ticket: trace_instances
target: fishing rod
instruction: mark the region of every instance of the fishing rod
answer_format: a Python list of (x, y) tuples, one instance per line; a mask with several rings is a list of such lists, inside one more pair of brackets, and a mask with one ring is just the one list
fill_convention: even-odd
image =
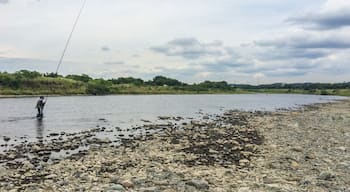
[(58, 72), (64, 57), (70, 41), (73, 33), (75, 29), (81, 14), (85, 6), (87, 0), (84, 0), (84, 1), (80, 9), (73, 26), (71, 31), (67, 40), (61, 56), (58, 63), (55, 73), (57, 75)]
[[(88, 0), (84, 0), (82, 5), (76, 18), (71, 31), (66, 42), (62, 53), (58, 62), (58, 64), (56, 68), (56, 70), (54, 74), (57, 76), (58, 74), (59, 69), (61, 65), (66, 52), (71, 39), (76, 27), (79, 20), (81, 14), (84, 8), (87, 1)], [(48, 93), (45, 100), (45, 104), (46, 103), (48, 98)]]

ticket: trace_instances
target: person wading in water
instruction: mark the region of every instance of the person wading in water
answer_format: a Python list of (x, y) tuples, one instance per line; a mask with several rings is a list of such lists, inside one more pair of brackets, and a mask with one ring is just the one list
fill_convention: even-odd
[(43, 116), (43, 112), (44, 106), (46, 102), (44, 101), (44, 97), (42, 96), (40, 96), (39, 100), (37, 102), (36, 107), (38, 111), (37, 116), (38, 117), (42, 118)]

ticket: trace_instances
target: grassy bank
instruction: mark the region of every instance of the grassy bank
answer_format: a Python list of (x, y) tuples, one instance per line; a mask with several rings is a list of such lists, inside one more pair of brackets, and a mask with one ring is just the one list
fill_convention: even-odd
[(206, 81), (196, 84), (187, 84), (174, 79), (161, 76), (155, 76), (152, 80), (146, 81), (137, 78), (129, 77), (121, 77), (117, 79), (94, 79), (86, 75), (71, 75), (63, 76), (55, 74), (44, 74), (33, 71), (22, 70), (14, 73), (0, 72), (0, 96), (13, 95), (97, 95), (120, 94), (232, 94), (255, 93), (284, 93), (305, 94), (328, 95), (333, 95), (350, 96), (350, 83), (326, 84), (315, 83), (313, 84), (308, 83), (300, 84), (282, 84), (260, 85), (256, 86), (248, 85), (231, 85), (224, 81), (216, 82)]

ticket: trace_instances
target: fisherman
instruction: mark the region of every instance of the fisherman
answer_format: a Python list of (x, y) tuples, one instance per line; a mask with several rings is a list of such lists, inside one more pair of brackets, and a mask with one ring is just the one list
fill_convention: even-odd
[(44, 106), (46, 102), (44, 100), (44, 96), (40, 96), (38, 101), (37, 102), (36, 107), (38, 111), (37, 117), (41, 117), (43, 116), (43, 112)]

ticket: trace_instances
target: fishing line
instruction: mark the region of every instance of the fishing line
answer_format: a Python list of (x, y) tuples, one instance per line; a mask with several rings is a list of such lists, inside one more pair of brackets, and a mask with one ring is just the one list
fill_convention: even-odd
[(78, 16), (77, 16), (72, 29), (67, 40), (63, 51), (58, 63), (55, 74), (57, 75), (58, 72), (62, 62), (65, 55), (65, 53), (67, 49), (73, 33), (75, 29), (81, 14), (85, 6), (87, 0), (84, 0), (83, 4), (82, 5), (82, 6), (79, 11)]

